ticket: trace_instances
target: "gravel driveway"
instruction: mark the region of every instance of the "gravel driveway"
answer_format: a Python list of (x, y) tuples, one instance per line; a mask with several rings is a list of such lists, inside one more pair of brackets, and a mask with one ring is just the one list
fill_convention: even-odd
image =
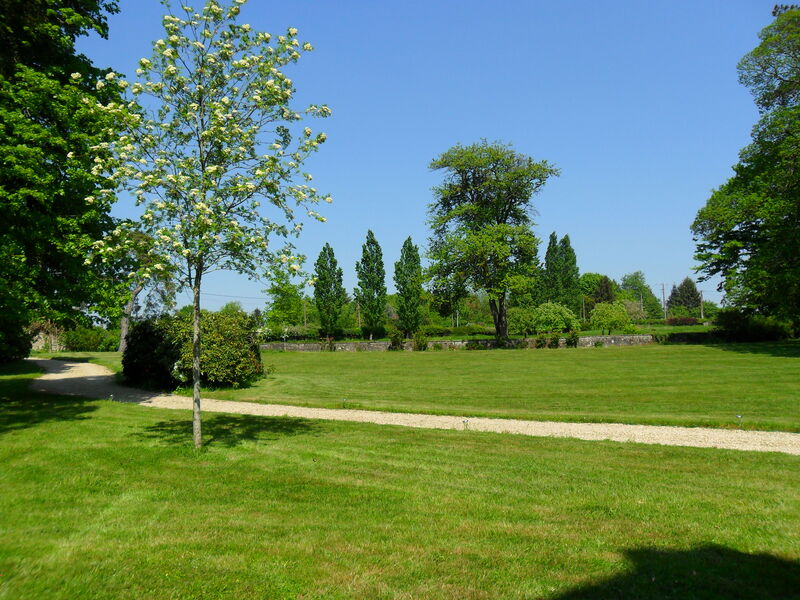
[[(518, 434), (545, 437), (562, 437), (586, 440), (605, 440), (676, 446), (705, 447), (766, 452), (776, 452), (800, 455), (800, 433), (713, 429), (713, 428), (535, 421), (511, 419), (461, 417), (359, 410), (313, 408), (274, 404), (266, 404), (202, 399), (202, 411), (265, 416), (286, 416), (313, 419), (349, 421), (434, 429), (451, 429)], [(109, 398), (121, 402), (137, 403), (142, 406), (175, 409), (191, 409), (191, 398), (169, 394), (158, 394), (117, 385), (113, 373), (104, 367), (90, 363), (35, 358), (30, 360), (45, 370), (45, 374), (34, 381), (30, 388), (36, 391), (65, 395), (77, 395), (90, 398)]]

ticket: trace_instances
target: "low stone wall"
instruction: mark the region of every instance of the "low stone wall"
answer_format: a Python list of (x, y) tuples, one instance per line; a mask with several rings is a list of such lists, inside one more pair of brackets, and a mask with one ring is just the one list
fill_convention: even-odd
[[(651, 335), (613, 335), (609, 336), (599, 336), (579, 337), (578, 347), (592, 347), (600, 343), (605, 346), (641, 345), (652, 343), (653, 339)], [(274, 342), (260, 345), (261, 350), (275, 351), (316, 352), (328, 350), (327, 345), (317, 342), (302, 343), (288, 342)], [(382, 340), (372, 342), (334, 342), (335, 351), (353, 352), (364, 351), (385, 351), (389, 349), (390, 343)], [(429, 350), (435, 344), (443, 350), (465, 349), (468, 343), (487, 349), (497, 348), (496, 340), (434, 340), (429, 342)], [(511, 340), (508, 345), (513, 348), (535, 348), (535, 342), (533, 338), (525, 340)], [(412, 341), (405, 341), (404, 350), (412, 350)], [(560, 338), (559, 347), (566, 347), (566, 338)]]

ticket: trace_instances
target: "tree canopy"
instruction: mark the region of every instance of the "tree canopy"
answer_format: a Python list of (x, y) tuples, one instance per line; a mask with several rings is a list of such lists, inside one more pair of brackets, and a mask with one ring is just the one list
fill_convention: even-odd
[(490, 143), (484, 141), (468, 146), (456, 145), (431, 162), (430, 168), (444, 173), (444, 183), (434, 188), (435, 199), (429, 206), (429, 224), (432, 230), (429, 247), (429, 256), (432, 262), (429, 272), (433, 288), (462, 292), (467, 288), (484, 291), (488, 296), (497, 337), (501, 339), (507, 338), (507, 298), (512, 289), (526, 286), (538, 267), (538, 240), (531, 231), (533, 209), (531, 202), (533, 194), (538, 193), (549, 177), (558, 175), (558, 170), (545, 161), (537, 162), (501, 143)]
[(109, 192), (115, 185), (95, 169), (95, 162), (108, 154), (107, 146), (114, 138), (114, 121), (97, 105), (117, 99), (120, 91), (107, 83), (106, 74), (74, 50), (76, 38), (94, 31), (105, 37), (108, 14), (117, 10), (116, 3), (96, 0), (54, 1), (3, 0), (0, 10), (0, 193), (4, 221), (0, 233), (0, 361), (26, 356), (31, 345), (24, 329), (35, 315), (60, 322), (76, 317), (82, 308), (122, 304), (124, 288), (117, 288), (116, 274), (107, 263), (88, 269), (84, 262), (93, 244), (115, 227), (109, 213), (114, 197)]
[(327, 242), (322, 249), (315, 263), (314, 282), (314, 297), (320, 322), (320, 333), (325, 336), (330, 337), (334, 336), (338, 327), (342, 310), (347, 301), (347, 295), (342, 283), (343, 273), (339, 267), (332, 248)]
[(421, 323), (421, 310), (423, 289), (422, 284), (423, 278), (418, 246), (413, 244), (410, 236), (404, 242), (401, 249), (400, 259), (395, 263), (394, 280), (397, 291), (397, 303), (398, 329), (408, 336), (416, 332)]
[(376, 335), (382, 338), (386, 316), (386, 297), (385, 272), (381, 248), (372, 231), (368, 230), (365, 242), (362, 247), (362, 257), (356, 264), (356, 271), (358, 279), (358, 286), (354, 292), (354, 297), (360, 308), (363, 320), (362, 332), (371, 339)]

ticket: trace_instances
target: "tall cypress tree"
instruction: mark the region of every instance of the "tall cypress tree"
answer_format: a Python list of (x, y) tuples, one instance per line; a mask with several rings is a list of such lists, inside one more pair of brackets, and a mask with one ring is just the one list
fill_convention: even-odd
[(332, 247), (326, 242), (315, 263), (315, 278), (314, 297), (320, 321), (320, 334), (326, 337), (334, 337), (342, 309), (347, 300), (346, 291), (342, 284), (343, 273), (336, 260)]
[(385, 274), (381, 248), (372, 231), (368, 230), (365, 243), (362, 247), (362, 259), (356, 263), (356, 269), (359, 285), (354, 291), (354, 296), (361, 310), (363, 321), (362, 332), (372, 340), (375, 334), (379, 337), (383, 335), (386, 316), (386, 297)]
[(401, 249), (400, 260), (395, 263), (394, 281), (397, 291), (397, 307), (399, 328), (406, 336), (410, 336), (419, 328), (421, 321), (420, 307), (423, 289), (422, 284), (422, 271), (418, 247), (412, 243), (411, 237), (407, 237)]
[(579, 280), (579, 271), (575, 252), (571, 245), (570, 240), (568, 235), (564, 235), (558, 244), (560, 275), (559, 280), (560, 286), (559, 303), (572, 310), (575, 314), (579, 314), (581, 303), (581, 292)]
[(614, 302), (616, 298), (616, 294), (614, 290), (614, 285), (609, 277), (603, 275), (598, 282), (594, 297), (594, 303), (610, 303)]
[(677, 287), (673, 285), (667, 304), (669, 309), (681, 306), (691, 311), (700, 308), (701, 297), (694, 282), (687, 276)]
[(561, 288), (562, 265), (561, 254), (556, 233), (551, 232), (545, 256), (545, 266), (542, 278), (542, 289), (541, 300), (544, 302), (560, 302)]

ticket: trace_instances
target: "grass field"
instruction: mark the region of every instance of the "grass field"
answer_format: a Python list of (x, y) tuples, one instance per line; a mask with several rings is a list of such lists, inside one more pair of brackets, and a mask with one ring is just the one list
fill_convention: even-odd
[(234, 400), (317, 406), (498, 417), (747, 428), (773, 430), (800, 431), (800, 342), (715, 346), (674, 345), (538, 350), (363, 353), (264, 353), (264, 363), (276, 366), (275, 374), (246, 389), (206, 392), (208, 396)]
[(201, 453), (191, 450), (189, 413), (31, 394), (25, 388), (35, 372), (29, 363), (0, 370), (0, 599), (285, 598), (412, 598), (600, 600), (612, 598), (786, 600), (800, 598), (800, 458), (784, 455), (534, 438), (470, 432), (447, 432), (333, 422), (213, 415), (205, 417), (206, 447)]
[[(625, 347), (546, 350), (318, 353), (264, 352), (264, 362), (275, 367), (275, 374), (243, 390), (204, 390), (204, 396), (233, 400), (337, 408), (358, 408), (391, 411), (533, 419), (632, 423), (800, 431), (800, 341), (792, 342), (706, 346), (696, 345), (656, 345)], [(119, 370), (118, 353), (71, 353), (60, 355), (85, 359)]]

